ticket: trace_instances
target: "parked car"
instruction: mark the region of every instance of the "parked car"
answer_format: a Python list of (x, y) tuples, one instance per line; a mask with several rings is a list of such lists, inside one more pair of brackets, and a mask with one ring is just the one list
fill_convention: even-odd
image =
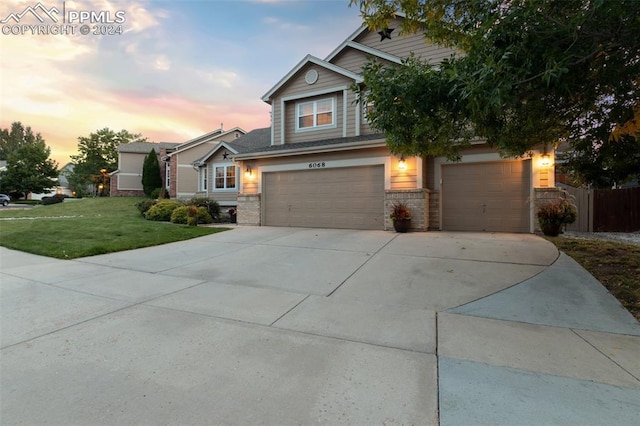
[(5, 194), (0, 194), (0, 204), (4, 205), (2, 206), (7, 206), (11, 200), (9, 196)]

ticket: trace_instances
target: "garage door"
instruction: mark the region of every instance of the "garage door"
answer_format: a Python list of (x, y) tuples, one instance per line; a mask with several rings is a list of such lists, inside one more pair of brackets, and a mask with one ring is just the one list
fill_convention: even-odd
[(500, 162), (442, 165), (442, 225), (444, 230), (459, 231), (530, 232), (529, 206), (531, 161), (504, 161)]
[(264, 224), (272, 226), (282, 226), (359, 229), (384, 229), (384, 166), (367, 166), (362, 167), (293, 171), (267, 173), (263, 174), (263, 194)]

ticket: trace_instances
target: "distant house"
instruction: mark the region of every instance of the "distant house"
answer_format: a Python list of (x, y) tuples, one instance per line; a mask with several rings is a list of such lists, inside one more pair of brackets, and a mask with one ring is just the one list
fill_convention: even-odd
[(180, 143), (167, 143), (134, 142), (118, 145), (118, 169), (110, 174), (110, 196), (144, 196), (142, 181), (142, 175), (144, 159), (153, 149), (157, 153), (165, 187), (168, 187), (166, 168), (167, 164), (161, 160), (177, 147)]
[[(256, 225), (393, 230), (389, 215), (394, 202), (402, 201), (408, 204), (412, 214), (412, 229), (419, 230), (532, 232), (535, 226), (533, 201), (538, 193), (554, 187), (553, 154), (540, 149), (523, 158), (503, 159), (497, 150), (480, 141), (463, 151), (461, 162), (451, 162), (443, 157), (405, 157), (393, 155), (387, 147), (386, 137), (370, 127), (365, 115), (367, 109), (376, 106), (359, 104), (352, 85), (363, 85), (362, 66), (372, 58), (389, 65), (399, 64), (411, 53), (435, 66), (454, 52), (448, 48), (428, 43), (423, 34), (402, 36), (391, 30), (400, 27), (402, 16), (390, 21), (388, 32), (380, 33), (361, 26), (325, 59), (307, 55), (263, 96), (262, 100), (271, 106), (270, 144), (235, 154), (234, 160), (243, 172), (238, 181), (238, 223)], [(210, 172), (215, 173), (216, 186), (226, 184), (222, 167), (206, 171), (206, 191), (210, 191)], [(206, 161), (214, 168), (221, 156), (212, 154)]]
[(57, 179), (52, 183), (53, 185), (49, 191), (42, 193), (31, 193), (27, 195), (27, 199), (36, 200), (40, 200), (46, 196), (50, 196), (56, 194), (70, 196), (70, 197), (75, 195), (69, 186), (67, 175), (72, 172), (74, 167), (73, 163), (68, 163), (60, 169)]

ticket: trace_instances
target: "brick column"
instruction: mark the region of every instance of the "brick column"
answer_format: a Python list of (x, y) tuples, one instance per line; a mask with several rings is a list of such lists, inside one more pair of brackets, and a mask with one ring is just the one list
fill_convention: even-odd
[(429, 200), (430, 190), (426, 189), (412, 189), (408, 190), (385, 190), (385, 215), (384, 230), (393, 230), (393, 223), (390, 216), (394, 202), (402, 202), (406, 204), (411, 214), (411, 230), (416, 231), (426, 231), (429, 227)]
[(261, 205), (260, 194), (239, 194), (237, 198), (237, 223), (240, 225), (250, 225), (257, 226), (261, 225)]

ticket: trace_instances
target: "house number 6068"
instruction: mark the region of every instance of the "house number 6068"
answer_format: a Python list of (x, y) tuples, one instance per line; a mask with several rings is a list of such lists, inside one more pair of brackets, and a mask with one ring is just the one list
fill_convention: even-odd
[(309, 163), (309, 168), (323, 168), (326, 166), (325, 162), (311, 162), (313, 163)]

